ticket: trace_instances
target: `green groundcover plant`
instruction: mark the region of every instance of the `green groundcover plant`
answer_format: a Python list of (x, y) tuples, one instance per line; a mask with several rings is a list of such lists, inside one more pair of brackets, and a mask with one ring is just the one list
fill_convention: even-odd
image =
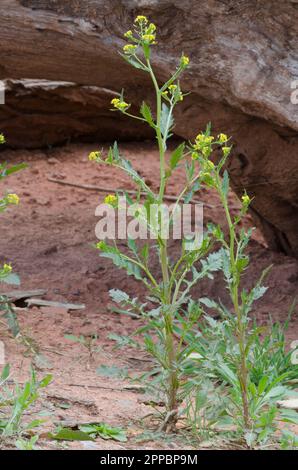
[[(231, 214), (228, 198), (229, 177), (225, 164), (232, 148), (229, 138), (223, 132), (212, 136), (210, 123), (191, 143), (182, 143), (167, 157), (167, 147), (174, 128), (173, 110), (184, 98), (179, 79), (189, 64), (189, 58), (183, 54), (174, 72), (164, 84), (160, 84), (155, 74), (151, 59), (156, 40), (156, 27), (144, 16), (137, 16), (133, 28), (125, 33), (127, 43), (123, 48), (122, 56), (129, 64), (150, 76), (156, 99), (154, 112), (146, 102), (142, 103), (139, 115), (133, 114), (123, 92), (112, 100), (113, 109), (149, 125), (155, 132), (160, 158), (160, 177), (158, 193), (153, 192), (144, 179), (121, 154), (116, 142), (105, 156), (101, 151), (91, 152), (89, 159), (99, 164), (121, 169), (131, 177), (137, 188), (134, 200), (124, 191), (109, 195), (104, 199), (107, 204), (118, 210), (124, 197), (129, 208), (142, 202), (142, 209), (138, 208), (131, 214), (139, 224), (144, 223), (154, 239), (154, 245), (147, 242), (137, 244), (132, 238), (127, 240), (129, 253), (121, 251), (115, 239), (111, 242), (103, 240), (96, 245), (102, 256), (110, 259), (113, 263), (144, 284), (148, 291), (147, 302), (142, 302), (117, 289), (110, 290), (111, 298), (120, 306), (117, 311), (140, 316), (144, 323), (131, 338), (112, 335), (119, 344), (146, 350), (154, 360), (154, 367), (139, 379), (146, 380), (153, 393), (160, 392), (165, 399), (166, 408), (160, 430), (173, 431), (180, 415), (186, 414), (194, 423), (195, 430), (232, 421), (235, 432), (245, 438), (248, 445), (264, 441), (276, 430), (277, 400), (294, 391), (284, 384), (297, 375), (284, 349), (284, 340), (275, 344), (276, 328), (263, 337), (264, 330), (251, 322), (249, 315), (255, 302), (267, 291), (262, 284), (266, 271), (261, 277), (257, 285), (248, 291), (241, 288), (241, 281), (250, 261), (246, 251), (252, 230), (244, 231), (241, 222), (252, 201), (245, 192), (241, 200), (241, 208), (236, 216)], [(197, 239), (182, 238), (179, 256), (171, 256), (164, 230), (172, 226), (179, 205), (191, 201), (193, 194), (203, 188), (211, 189), (217, 192), (223, 208), (228, 226), (228, 236), (224, 234), (220, 225), (209, 224), (198, 244)], [(223, 273), (231, 301), (229, 308), (216, 300), (204, 298), (195, 301), (192, 297), (193, 287), (204, 278), (212, 279), (217, 270)], [(163, 211), (168, 183), (175, 171), (185, 171), (185, 185), (178, 196), (168, 220), (164, 222)], [(155, 253), (159, 258), (160, 276), (151, 270), (151, 260)], [(214, 310), (221, 316), (218, 321), (207, 315), (206, 309)], [(296, 413), (288, 413), (287, 420), (291, 422), (297, 421)], [(153, 222), (150, 212), (152, 205), (158, 208)], [(275, 355), (271, 361), (268, 356), (273, 350)]]
[[(0, 378), (0, 440), (18, 436), (19, 440), (18, 445), (25, 444), (26, 440), (21, 439), (23, 436), (27, 437), (29, 432), (30, 433), (41, 425), (44, 421), (43, 419), (35, 418), (28, 421), (25, 416), (28, 409), (34, 405), (38, 399), (38, 394), (39, 390), (47, 386), (53, 378), (50, 374), (46, 376), (40, 381), (37, 380), (36, 375), (32, 368), (31, 375), (28, 381), (22, 387), (16, 382), (10, 380), (10, 368), (7, 364), (3, 369)], [(32, 444), (36, 443), (37, 439), (34, 437)]]

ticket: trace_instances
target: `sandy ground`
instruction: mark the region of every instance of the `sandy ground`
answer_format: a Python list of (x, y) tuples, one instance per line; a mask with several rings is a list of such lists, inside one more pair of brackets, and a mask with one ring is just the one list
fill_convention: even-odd
[[(41, 405), (51, 413), (48, 426), (65, 421), (79, 422), (102, 421), (128, 429), (129, 440), (126, 444), (99, 439), (94, 443), (74, 443), (62, 445), (75, 448), (119, 449), (128, 448), (177, 448), (186, 445), (173, 438), (163, 441), (136, 442), (135, 436), (142, 433), (141, 419), (153, 410), (146, 404), (147, 397), (127, 387), (129, 383), (96, 375), (96, 368), (100, 365), (115, 365), (135, 371), (143, 371), (148, 365), (145, 357), (135, 358), (133, 351), (118, 351), (113, 349), (114, 344), (108, 337), (109, 333), (125, 334), (132, 332), (139, 322), (126, 316), (119, 316), (109, 310), (109, 289), (116, 287), (136, 296), (144, 295), (144, 289), (123, 271), (118, 270), (108, 261), (98, 256), (92, 245), (96, 240), (94, 231), (97, 220), (94, 214), (97, 205), (105, 196), (97, 192), (64, 186), (48, 181), (48, 177), (77, 183), (133, 189), (132, 183), (121, 173), (89, 163), (87, 156), (95, 145), (70, 145), (66, 147), (42, 151), (5, 151), (0, 154), (1, 161), (15, 162), (26, 161), (30, 168), (1, 182), (1, 192), (5, 189), (18, 194), (21, 199), (20, 207), (11, 207), (6, 213), (1, 215), (1, 241), (0, 262), (12, 262), (15, 271), (20, 275), (22, 282), (21, 289), (46, 289), (45, 299), (87, 304), (85, 310), (69, 311), (59, 308), (48, 307), (24, 309), (18, 313), (23, 334), (35, 341), (35, 347), (47, 360), (47, 364), (41, 364), (28, 352), (23, 344), (12, 339), (4, 326), (0, 324), (0, 338), (5, 343), (7, 359), (12, 365), (16, 376), (24, 381), (32, 358), (41, 375), (50, 372), (53, 376), (53, 382), (42, 394)], [(256, 229), (249, 249), (252, 261), (245, 282), (247, 287), (252, 285), (266, 266), (274, 264), (266, 282), (270, 288), (263, 299), (257, 303), (253, 314), (260, 324), (267, 324), (270, 317), (277, 320), (285, 320), (290, 306), (298, 292), (298, 264), (297, 260), (269, 251), (266, 247), (261, 234)], [(147, 184), (156, 190), (158, 169), (158, 156), (149, 143), (121, 145), (125, 154), (146, 179)], [(204, 281), (196, 289), (195, 295), (226, 299), (226, 288), (218, 275), (213, 281)], [(223, 215), (215, 194), (203, 192), (200, 196), (201, 200), (209, 205), (204, 209), (204, 221), (223, 221)], [(97, 345), (99, 349), (90, 362), (85, 348), (64, 338), (65, 334), (98, 336)], [(177, 171), (167, 193), (175, 195), (183, 183), (183, 175)], [(288, 340), (298, 339), (297, 309), (292, 318), (288, 334)], [(235, 211), (238, 206), (237, 199), (231, 193), (230, 200)], [(171, 242), (170, 254), (175, 252), (177, 242)], [(54, 448), (59, 444), (44, 442), (43, 446)], [(246, 227), (252, 223), (249, 215), (245, 221)]]

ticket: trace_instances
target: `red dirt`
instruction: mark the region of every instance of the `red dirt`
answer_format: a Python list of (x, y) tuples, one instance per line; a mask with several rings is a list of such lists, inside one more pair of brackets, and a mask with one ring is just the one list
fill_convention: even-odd
[[(114, 343), (107, 337), (109, 333), (125, 334), (134, 330), (137, 324), (136, 320), (109, 312), (107, 307), (109, 300), (108, 290), (116, 287), (136, 296), (145, 294), (143, 288), (123, 271), (116, 268), (107, 260), (99, 257), (92, 245), (96, 240), (94, 231), (97, 220), (94, 214), (95, 208), (104, 195), (99, 193), (56, 184), (48, 181), (49, 176), (65, 181), (102, 186), (134, 188), (122, 173), (90, 163), (87, 157), (94, 145), (70, 145), (65, 147), (46, 151), (6, 151), (1, 154), (1, 160), (11, 163), (26, 161), (29, 165), (28, 169), (5, 180), (1, 188), (17, 193), (21, 199), (20, 207), (11, 207), (5, 214), (1, 214), (1, 249), (0, 262), (12, 262), (15, 271), (20, 275), (22, 281), (21, 290), (45, 288), (47, 292), (46, 299), (86, 304), (86, 310), (67, 312), (61, 309), (45, 308), (33, 308), (19, 311), (19, 318), (23, 332), (36, 341), (42, 354), (50, 361), (53, 382), (43, 394), (43, 405), (53, 412), (52, 423), (67, 419), (79, 421), (103, 421), (128, 428), (130, 436), (140, 432), (139, 419), (151, 411), (150, 407), (144, 404), (144, 395), (123, 388), (123, 382), (98, 376), (95, 371), (99, 364), (115, 365), (141, 370), (147, 364), (133, 358), (132, 351), (121, 352), (113, 350)], [(257, 303), (253, 314), (261, 324), (266, 324), (270, 316), (274, 319), (285, 320), (290, 306), (298, 292), (298, 264), (297, 260), (269, 251), (265, 246), (261, 235), (256, 229), (249, 249), (252, 260), (245, 283), (249, 286), (256, 281), (262, 269), (270, 264), (274, 264), (267, 279), (268, 291), (262, 300)], [(158, 157), (150, 142), (141, 144), (126, 143), (122, 145), (124, 153), (141, 173), (152, 188), (156, 190), (158, 169)], [(18, 343), (7, 334), (5, 327), (1, 325), (0, 336), (6, 347), (7, 359), (12, 365), (17, 377), (24, 379), (32, 359), (24, 356), (24, 346)], [(98, 343), (101, 349), (88, 369), (88, 355), (82, 347), (64, 338), (65, 333), (77, 335), (98, 334)], [(165, 443), (135, 443), (132, 438), (126, 445), (99, 439), (91, 447), (111, 449), (136, 448), (177, 448), (178, 444), (175, 440)], [(195, 291), (195, 295), (226, 298), (226, 290), (220, 276), (216, 276), (215, 281), (203, 281)], [(215, 194), (204, 192), (200, 197), (202, 201), (214, 207), (204, 209), (204, 221), (223, 222), (223, 215)], [(183, 176), (177, 171), (170, 186), (167, 193), (175, 195), (183, 183)], [(298, 339), (297, 309), (292, 318), (288, 335), (289, 340)], [(68, 401), (72, 406), (67, 409), (59, 408), (59, 403)], [(234, 208), (238, 207), (237, 199), (232, 193), (230, 197)], [(83, 443), (71, 443), (70, 447), (83, 448)], [(172, 241), (170, 253), (175, 251), (176, 244)], [(248, 215), (245, 225), (253, 223)], [(47, 447), (57, 446), (46, 442)]]

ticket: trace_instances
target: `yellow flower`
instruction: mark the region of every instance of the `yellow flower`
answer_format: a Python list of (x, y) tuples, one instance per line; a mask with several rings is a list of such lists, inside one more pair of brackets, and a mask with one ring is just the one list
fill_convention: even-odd
[(226, 134), (220, 133), (218, 136), (218, 142), (221, 144), (226, 143), (228, 140), (228, 138)]
[(203, 156), (208, 158), (210, 155), (212, 151), (212, 148), (210, 146), (206, 146), (202, 148), (201, 151)]
[(7, 202), (7, 203), (17, 205), (19, 204), (19, 199), (20, 201), (19, 197), (15, 194), (7, 194), (6, 198)]
[(250, 204), (251, 200), (249, 196), (245, 193), (242, 197), (242, 199), (241, 197), (243, 205), (247, 207)]
[(154, 44), (156, 37), (154, 34), (144, 34), (143, 36), (142, 34), (142, 38), (146, 43), (150, 44)]
[(111, 103), (115, 108), (120, 110), (121, 111), (125, 111), (130, 105), (127, 103), (123, 101), (122, 102), (119, 98), (115, 98), (111, 100)]
[(206, 136), (206, 135), (202, 133), (198, 135), (197, 136), (195, 140), (200, 143), (208, 144), (213, 143), (211, 142), (215, 139), (214, 138), (213, 136)]
[(117, 107), (120, 102), (120, 99), (118, 98), (114, 98), (111, 100), (111, 104), (115, 106), (113, 107)]
[(147, 32), (152, 34), (153, 33), (156, 31), (156, 25), (152, 23), (151, 22), (148, 28), (147, 27)]
[(104, 199), (104, 202), (105, 204), (114, 205), (117, 203), (118, 199), (116, 195), (110, 194), (111, 195), (107, 195)]
[(134, 54), (137, 48), (137, 46), (136, 45), (128, 44), (123, 47), (123, 49), (124, 53), (129, 55)]
[(181, 67), (185, 68), (189, 65), (189, 61), (190, 63), (189, 57), (188, 57), (184, 55), (181, 58), (180, 63)]
[(0, 134), (0, 144), (4, 144), (5, 142), (5, 138), (3, 134)]
[(168, 91), (166, 90), (162, 92), (162, 96), (165, 98), (169, 97), (168, 96)]
[(199, 156), (198, 152), (192, 152), (191, 157), (193, 160), (197, 160), (199, 157)]
[(170, 84), (168, 88), (172, 93), (177, 89), (177, 85), (173, 84), (172, 84), (171, 85)]
[(128, 30), (124, 35), (125, 38), (131, 39), (133, 38), (133, 34), (131, 30)]
[(211, 146), (214, 139), (214, 137), (212, 136), (206, 136), (205, 134), (201, 133), (202, 134), (198, 134), (195, 139), (194, 149), (196, 150), (200, 150), (205, 157), (207, 156), (207, 158), (210, 154), (212, 150)]
[(93, 161), (97, 160), (101, 158), (101, 152), (99, 151), (94, 151), (90, 153), (88, 159), (90, 160), (88, 161)]
[(232, 147), (224, 146), (226, 147), (222, 147), (222, 149), (224, 157), (227, 157), (230, 153)]
[(11, 272), (12, 270), (12, 268), (10, 264), (6, 264), (6, 262), (3, 266), (3, 270), (4, 274), (7, 274)]
[(134, 21), (135, 23), (142, 24), (147, 24), (148, 22), (148, 20), (146, 16), (140, 15), (136, 17)]

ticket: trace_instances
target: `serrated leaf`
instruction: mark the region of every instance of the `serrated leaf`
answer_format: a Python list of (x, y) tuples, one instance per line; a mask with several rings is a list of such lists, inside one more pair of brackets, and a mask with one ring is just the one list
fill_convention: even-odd
[(185, 147), (185, 143), (184, 142), (178, 146), (172, 153), (170, 159), (170, 167), (173, 171), (183, 156), (184, 151)]
[(253, 301), (260, 299), (265, 293), (267, 291), (268, 287), (262, 286), (256, 286), (256, 287), (252, 289), (251, 294), (250, 294)]
[(129, 237), (128, 238), (127, 242), (128, 246), (132, 252), (136, 255), (137, 255), (137, 246), (135, 240)]
[(144, 102), (143, 101), (140, 111), (142, 115), (146, 120), (151, 127), (155, 128), (155, 124), (153, 119), (150, 107)]
[(123, 302), (128, 302), (130, 299), (129, 295), (123, 291), (122, 291), (118, 289), (111, 289), (109, 292), (109, 294), (111, 298), (114, 302), (119, 304)]
[(128, 275), (132, 275), (138, 280), (142, 280), (142, 277), (140, 269), (137, 265), (127, 259), (125, 255), (121, 253), (119, 249), (116, 247), (111, 246), (105, 243), (102, 243), (100, 256), (110, 259), (116, 266), (122, 268), (126, 269)]
[(200, 298), (199, 301), (201, 303), (207, 307), (210, 308), (217, 308), (218, 306), (216, 302), (206, 297), (202, 297), (204, 298)]

